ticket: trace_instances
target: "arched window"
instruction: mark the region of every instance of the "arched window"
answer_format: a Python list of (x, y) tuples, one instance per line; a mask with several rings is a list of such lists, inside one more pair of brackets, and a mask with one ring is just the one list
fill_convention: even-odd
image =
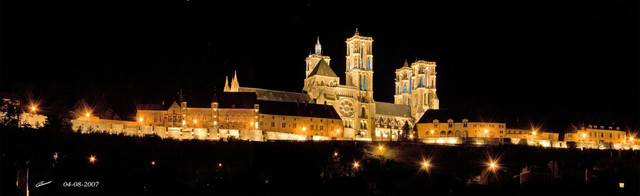
[(363, 76), (363, 90), (366, 90), (366, 78), (367, 77)]

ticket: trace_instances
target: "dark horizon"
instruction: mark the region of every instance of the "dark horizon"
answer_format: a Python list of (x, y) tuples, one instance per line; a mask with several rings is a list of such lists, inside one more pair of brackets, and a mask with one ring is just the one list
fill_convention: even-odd
[(237, 70), (240, 86), (301, 92), (304, 78), (304, 61), (319, 35), (324, 54), (331, 57), (331, 67), (344, 84), (345, 41), (358, 28), (361, 35), (373, 37), (374, 97), (376, 101), (393, 102), (395, 69), (400, 68), (405, 59), (411, 62), (417, 59), (437, 62), (437, 88), (441, 108), (487, 108), (522, 113), (538, 122), (550, 124), (584, 123), (608, 126), (613, 122), (627, 130), (636, 131), (640, 128), (639, 31), (638, 2), (581, 1), (545, 2), (538, 1), (444, 2), (395, 2), (391, 4), (372, 2), (362, 5), (355, 3), (333, 3), (309, 1), (287, 2), (222, 3), (193, 0), (153, 2), (47, 2), (1, 1), (1, 64), (0, 91), (16, 93), (42, 100), (42, 105), (53, 110), (68, 109), (81, 98), (93, 103), (99, 93), (104, 93), (106, 102), (126, 119), (131, 118), (134, 103), (158, 103), (182, 89), (192, 99), (210, 99), (214, 92), (222, 90), (225, 78)]

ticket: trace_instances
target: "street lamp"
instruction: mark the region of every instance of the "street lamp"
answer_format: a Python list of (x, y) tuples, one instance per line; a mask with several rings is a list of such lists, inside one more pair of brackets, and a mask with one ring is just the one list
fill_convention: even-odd
[(33, 104), (30, 109), (31, 111), (31, 112), (35, 113), (37, 109), (35, 105), (34, 107)]
[(422, 166), (426, 169), (430, 168), (428, 167), (430, 166), (428, 161), (423, 161)]
[(358, 162), (354, 162), (353, 165), (353, 167), (357, 169), (359, 167), (359, 163)]
[(378, 150), (382, 151), (384, 148), (382, 145), (379, 145), (378, 148)]
[(499, 166), (494, 162), (493, 161), (489, 163), (489, 167), (492, 171), (496, 171), (494, 170)]
[(96, 157), (93, 155), (92, 154), (89, 158), (90, 163), (94, 164), (96, 160)]

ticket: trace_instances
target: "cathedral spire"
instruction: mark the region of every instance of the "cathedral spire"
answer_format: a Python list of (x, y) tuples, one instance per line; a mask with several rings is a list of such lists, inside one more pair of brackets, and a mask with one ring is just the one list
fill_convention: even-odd
[(230, 91), (229, 83), (228, 80), (228, 76), (225, 76), (225, 83), (223, 91), (226, 92)]
[(319, 39), (319, 35), (317, 38), (317, 42), (315, 46), (315, 54), (317, 55), (321, 55), (322, 51), (322, 49)]
[(237, 73), (238, 72), (234, 71), (234, 76), (231, 83), (230, 91), (233, 92), (238, 92), (239, 86), (238, 80), (237, 77)]
[(404, 67), (408, 67), (408, 63), (406, 58), (403, 66)]
[(358, 28), (356, 26), (355, 35), (358, 36), (359, 36)]

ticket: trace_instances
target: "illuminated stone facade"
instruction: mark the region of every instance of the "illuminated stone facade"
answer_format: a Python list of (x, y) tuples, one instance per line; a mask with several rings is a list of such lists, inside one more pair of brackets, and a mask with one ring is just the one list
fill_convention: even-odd
[(420, 119), (424, 112), (430, 109), (439, 109), (439, 101), (436, 92), (436, 63), (434, 62), (420, 60), (412, 63), (410, 67), (405, 59), (404, 67), (396, 70), (394, 103), (396, 104), (409, 105), (412, 111), (411, 112), (414, 119)]
[[(412, 129), (415, 121), (429, 108), (407, 102), (394, 104), (373, 101), (373, 61), (372, 48), (373, 38), (361, 36), (357, 30), (355, 34), (346, 40), (345, 85), (339, 83), (340, 79), (333, 71), (330, 66), (330, 58), (322, 55), (321, 47), (319, 41), (316, 44), (316, 51), (306, 59), (306, 76), (303, 91), (308, 94), (312, 103), (332, 105), (341, 117), (345, 128), (344, 137), (363, 138), (371, 138), (375, 140), (397, 140), (399, 136), (403, 132), (403, 128)], [(435, 96), (435, 78), (433, 76), (432, 91)], [(420, 61), (416, 66), (425, 65), (426, 61)], [(421, 89), (420, 92), (428, 93), (427, 89)], [(430, 69), (435, 70), (435, 64)], [(435, 72), (431, 72), (435, 77)]]
[(638, 149), (639, 144), (633, 133), (627, 133), (626, 131), (622, 131), (619, 127), (614, 128), (611, 126), (607, 127), (603, 126), (598, 127), (597, 125), (586, 125), (588, 126), (572, 127), (572, 130), (564, 135), (565, 141), (575, 143), (576, 147), (581, 148), (600, 148), (604, 149), (608, 148), (621, 149), (627, 149), (629, 148), (634, 149)]

